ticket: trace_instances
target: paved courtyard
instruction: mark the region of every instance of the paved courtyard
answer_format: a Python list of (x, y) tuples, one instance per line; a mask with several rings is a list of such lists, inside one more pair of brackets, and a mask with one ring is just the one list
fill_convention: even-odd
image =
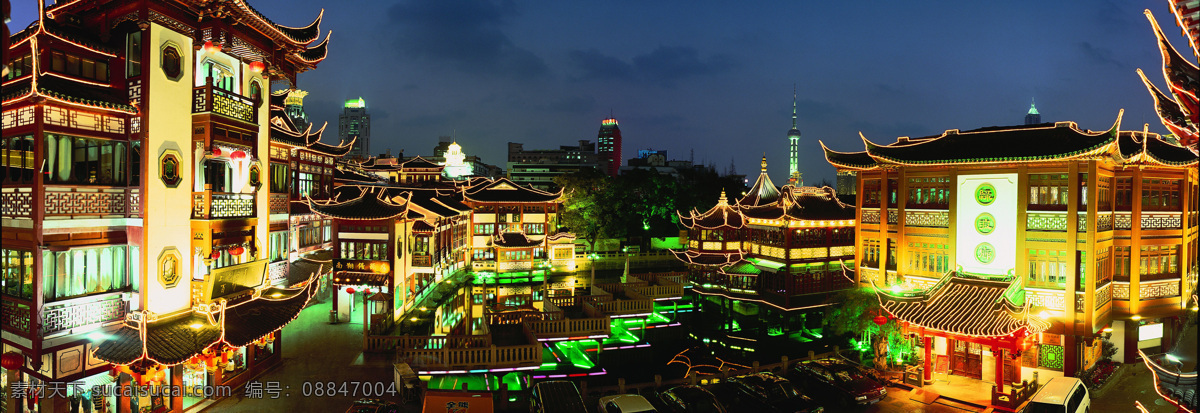
[[(390, 387), (393, 380), (391, 357), (371, 354), (364, 357), (362, 351), (362, 304), (359, 303), (354, 314), (356, 322), (331, 325), (329, 321), (330, 301), (306, 307), (297, 319), (283, 329), (283, 361), (279, 367), (265, 374), (257, 380), (265, 389), (278, 383), (279, 392), (276, 399), (270, 392), (264, 392), (259, 399), (242, 391), (209, 407), (208, 412), (252, 412), (285, 411), (295, 412), (324, 411), (332, 412), (345, 411), (353, 401), (361, 398), (362, 386), (358, 396), (353, 395), (354, 383), (380, 383)], [(330, 381), (339, 387), (339, 394), (333, 395), (323, 391)], [(346, 395), (340, 394), (342, 383), (348, 384)], [(321, 388), (324, 395), (317, 395), (318, 382), (325, 383)], [(384, 399), (400, 400), (386, 395)], [(412, 411), (420, 411), (414, 404)]]

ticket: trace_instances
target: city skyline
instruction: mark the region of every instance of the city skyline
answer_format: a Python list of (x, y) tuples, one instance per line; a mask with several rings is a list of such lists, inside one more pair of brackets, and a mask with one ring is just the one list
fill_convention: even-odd
[[(408, 1), (397, 4), (363, 1), (355, 5), (362, 13), (326, 13), (321, 31), (333, 30), (331, 52), (319, 71), (301, 74), (298, 87), (311, 92), (305, 106), (313, 122), (335, 122), (345, 100), (361, 96), (370, 103), (375, 137), (372, 152), (425, 154), (440, 136), (454, 132), (465, 151), (493, 164), (505, 158), (506, 142), (520, 142), (531, 148), (550, 148), (593, 137), (596, 122), (612, 114), (622, 123), (628, 153), (645, 148), (662, 149), (683, 160), (694, 151), (696, 162), (712, 164), (723, 171), (733, 162), (741, 173), (754, 170), (765, 151), (773, 177), (787, 179), (790, 86), (797, 84), (799, 98), (800, 168), (808, 182), (834, 181), (834, 170), (824, 161), (817, 139), (838, 150), (860, 151), (859, 131), (875, 142), (889, 142), (898, 136), (923, 136), (958, 129), (1021, 124), (1031, 99), (1036, 99), (1045, 121), (1077, 121), (1082, 128), (1105, 129), (1118, 109), (1126, 109), (1126, 123), (1165, 133), (1134, 68), (1156, 71), (1162, 62), (1141, 9), (1167, 14), (1167, 2), (1037, 4), (1033, 3), (879, 5), (864, 11), (840, 4), (768, 4), (750, 8), (713, 4), (682, 12), (678, 4), (621, 4), (601, 9), (566, 3), (533, 7), (504, 3), (441, 4)], [(284, 25), (301, 26), (313, 21), (312, 10), (330, 6), (314, 0), (296, 3), (264, 2), (254, 6)], [(17, 31), (33, 20), (36, 2), (16, 2), (11, 25)], [(1174, 44), (1185, 44), (1174, 22), (1163, 20), (1164, 30)]]

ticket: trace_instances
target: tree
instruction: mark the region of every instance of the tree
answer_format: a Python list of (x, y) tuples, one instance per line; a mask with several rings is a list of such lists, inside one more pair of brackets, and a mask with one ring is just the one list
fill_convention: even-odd
[(607, 238), (614, 236), (612, 226), (614, 217), (609, 196), (613, 182), (608, 176), (593, 168), (585, 168), (575, 173), (560, 175), (554, 179), (555, 184), (564, 189), (563, 211), (560, 215), (560, 224), (568, 228), (587, 242), (594, 251), (596, 242), (601, 237)]
[(654, 169), (636, 169), (617, 177), (608, 197), (615, 213), (614, 233), (626, 236), (643, 235), (650, 237), (662, 237), (677, 234), (677, 218), (675, 214), (678, 204), (679, 183), (669, 175), (660, 174)]
[[(912, 344), (904, 337), (896, 320), (890, 320), (882, 326), (875, 323), (876, 316), (887, 316), (873, 290), (869, 287), (858, 287), (841, 291), (829, 300), (837, 304), (827, 307), (822, 322), (829, 333), (841, 336), (858, 335), (860, 342), (870, 344), (869, 348), (878, 353), (886, 344), (887, 361), (895, 360), (911, 352)], [(877, 362), (878, 369), (884, 367)]]

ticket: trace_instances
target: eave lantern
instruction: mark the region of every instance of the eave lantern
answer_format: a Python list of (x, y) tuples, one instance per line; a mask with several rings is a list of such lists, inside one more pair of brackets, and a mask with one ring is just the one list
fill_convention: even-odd
[(0, 356), (0, 366), (8, 370), (15, 370), (21, 367), (25, 364), (24, 356), (22, 354), (15, 352), (8, 352)]
[(249, 68), (252, 72), (257, 73), (262, 73), (265, 68), (265, 64), (264, 63), (259, 61), (256, 61), (249, 64)]
[(230, 159), (235, 160), (241, 160), (246, 158), (246, 154), (245, 152), (240, 150), (235, 150), (237, 151), (233, 151), (230, 155)]
[(880, 326), (882, 326), (887, 323), (888, 319), (886, 316), (881, 315), (873, 318), (874, 323)]

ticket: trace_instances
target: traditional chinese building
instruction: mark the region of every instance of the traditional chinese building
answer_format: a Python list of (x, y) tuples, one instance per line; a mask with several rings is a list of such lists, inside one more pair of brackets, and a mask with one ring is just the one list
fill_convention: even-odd
[[(39, 10), (38, 20), (11, 38), (12, 68), (3, 81), (3, 197), (3, 305), (2, 318), (4, 351), (23, 354), (22, 381), (48, 385), (82, 382), (60, 394), (45, 393), (36, 403), (42, 411), (65, 411), (73, 399), (97, 386), (172, 385), (192, 389), (206, 385), (238, 385), (280, 362), (281, 328), (296, 316), (317, 286), (305, 281), (290, 289), (273, 288), (267, 279), (270, 197), (261, 185), (271, 174), (263, 160), (270, 146), (268, 90), (272, 81), (294, 84), (296, 74), (314, 68), (325, 56), (329, 37), (318, 43), (320, 17), (305, 27), (277, 25), (243, 1), (227, 2), (62, 2)], [(138, 410), (179, 411), (203, 402), (204, 396), (189, 392), (181, 397), (112, 397), (95, 401), (113, 411)]]
[(775, 187), (766, 171), (766, 160), (764, 156), (759, 177), (744, 197), (731, 204), (723, 192), (715, 207), (703, 213), (693, 210), (687, 215), (680, 214), (680, 223), (688, 228), (688, 249), (675, 255), (688, 265), (689, 280), (697, 294), (719, 300), (727, 314), (733, 300), (750, 303), (758, 308), (759, 317), (768, 321), (772, 328), (785, 332), (804, 325), (792, 326), (795, 315), (824, 306), (830, 293), (855, 286), (853, 282), (842, 275), (842, 266), (853, 261), (855, 207), (839, 202), (832, 188), (796, 187), (789, 185)]
[(876, 286), (883, 308), (923, 339), (928, 381), (931, 358), (948, 357), (949, 373), (995, 381), (1001, 390), (1007, 384), (1029, 378), (1037, 370), (1043, 379), (1057, 375), (1074, 376), (1096, 360), (1100, 348), (1099, 333), (1111, 331), (1119, 351), (1116, 360), (1133, 361), (1138, 348), (1155, 347), (1175, 334), (1168, 327), (1164, 337), (1150, 336), (1165, 321), (1181, 315), (1196, 278), (1197, 153), (1152, 133), (1119, 131), (1120, 115), (1110, 129), (1102, 131), (1081, 130), (1074, 122), (946, 131), (942, 134), (918, 138), (902, 137), (884, 146), (864, 139), (865, 152), (838, 152), (825, 148), (826, 159), (840, 170), (856, 170), (859, 176), (855, 274), (860, 283)]

